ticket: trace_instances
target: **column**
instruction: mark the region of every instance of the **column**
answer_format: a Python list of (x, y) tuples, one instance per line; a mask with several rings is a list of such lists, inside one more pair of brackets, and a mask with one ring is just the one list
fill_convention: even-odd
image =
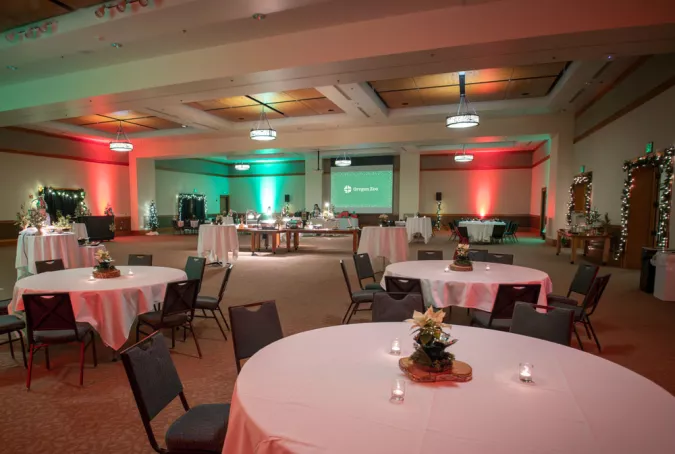
[(129, 160), (129, 169), (131, 220), (131, 227), (133, 231), (145, 229), (146, 219), (151, 201), (155, 200), (156, 183), (155, 182), (155, 160), (147, 158), (136, 158), (130, 155)]
[(572, 114), (561, 115), (560, 129), (550, 137), (550, 159), (548, 197), (548, 214), (553, 217), (552, 229), (547, 229), (547, 239), (557, 239), (557, 230), (565, 227), (567, 223), (567, 203), (569, 199), (569, 189), (574, 173), (573, 137), (574, 121)]
[(414, 214), (419, 211), (420, 201), (420, 154), (405, 152), (400, 155), (399, 184), (399, 197), (398, 210), (399, 218), (403, 218), (404, 214)]
[(305, 159), (305, 203), (304, 208), (311, 212), (315, 204), (319, 204), (321, 208), (323, 204), (323, 186), (322, 182), (323, 174), (323, 170), (316, 171), (317, 164), (316, 155), (308, 154)]

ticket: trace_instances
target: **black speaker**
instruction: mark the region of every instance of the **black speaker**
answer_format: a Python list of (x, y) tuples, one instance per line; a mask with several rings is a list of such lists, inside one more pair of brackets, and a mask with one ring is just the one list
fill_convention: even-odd
[(440, 202), (441, 200), (442, 202), (442, 193), (440, 192), (436, 192), (436, 201)]
[(288, 203), (290, 202), (290, 196), (289, 194), (285, 194), (285, 202)]

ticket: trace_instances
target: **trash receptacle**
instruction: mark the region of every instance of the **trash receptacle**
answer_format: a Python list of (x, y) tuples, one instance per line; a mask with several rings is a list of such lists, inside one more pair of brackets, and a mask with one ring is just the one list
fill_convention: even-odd
[(652, 261), (655, 266), (654, 297), (664, 301), (675, 301), (675, 253), (659, 252), (653, 257)]
[(640, 285), (640, 290), (647, 293), (654, 293), (655, 271), (654, 265), (651, 262), (652, 257), (660, 250), (656, 248), (642, 247), (641, 262)]

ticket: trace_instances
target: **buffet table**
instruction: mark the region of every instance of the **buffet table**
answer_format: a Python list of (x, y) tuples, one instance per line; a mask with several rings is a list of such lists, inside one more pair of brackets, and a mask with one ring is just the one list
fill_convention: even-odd
[(560, 255), (562, 244), (562, 239), (566, 238), (570, 241), (571, 255), (570, 263), (574, 265), (577, 255), (577, 250), (579, 247), (583, 247), (583, 254), (586, 255), (588, 244), (591, 241), (602, 241), (603, 243), (602, 265), (606, 265), (609, 260), (611, 239), (611, 235), (590, 235), (581, 233), (577, 234), (561, 229), (557, 233), (557, 248), (556, 255)]
[(457, 226), (468, 228), (467, 229), (469, 236), (471, 242), (490, 242), (495, 224), (496, 225), (507, 225), (503, 222), (499, 221), (460, 221)]
[(281, 241), (285, 238), (287, 252), (291, 252), (291, 238), (293, 242), (293, 250), (298, 251), (300, 240), (300, 235), (304, 233), (306, 234), (349, 235), (353, 235), (352, 252), (356, 254), (358, 247), (360, 230), (356, 229), (348, 229), (344, 230), (338, 229), (312, 228), (287, 228), (283, 229), (269, 228), (241, 228), (239, 232), (246, 232), (251, 234), (251, 247), (252, 255), (256, 255), (256, 251), (261, 250), (261, 240), (263, 235), (267, 235), (266, 248), (271, 237), (272, 253), (276, 254), (276, 250), (281, 246)]

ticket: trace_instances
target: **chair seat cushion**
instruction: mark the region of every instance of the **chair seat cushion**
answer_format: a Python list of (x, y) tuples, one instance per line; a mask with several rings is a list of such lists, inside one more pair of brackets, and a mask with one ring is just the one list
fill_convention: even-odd
[(203, 309), (214, 310), (218, 308), (219, 303), (218, 298), (209, 296), (198, 296), (196, 302), (195, 309)]
[(33, 331), (33, 337), (36, 343), (55, 344), (62, 343), (75, 342), (78, 338), (81, 342), (87, 334), (93, 330), (90, 324), (85, 322), (76, 322), (77, 332), (77, 337), (74, 330), (54, 330), (46, 331), (48, 330)]
[(564, 298), (552, 298), (547, 301), (549, 306), (557, 307), (558, 308), (572, 310), (574, 313), (574, 319), (577, 321), (581, 319), (583, 311), (583, 307), (576, 304), (576, 301), (570, 299)]
[(24, 321), (15, 316), (11, 315), (2, 315), (0, 318), (0, 334), (4, 334), (19, 330), (25, 328), (25, 324)]
[(193, 407), (174, 422), (166, 432), (165, 440), (168, 449), (173, 452), (204, 452), (221, 453), (228, 427), (230, 408), (230, 404), (204, 404)]
[(490, 319), (491, 313), (479, 310), (472, 310), (471, 315), (472, 323), (487, 328), (488, 326), (493, 329), (504, 330), (510, 329), (511, 323), (511, 319), (496, 319), (492, 320), (492, 324), (490, 326)]
[(373, 302), (374, 297), (374, 293), (379, 292), (376, 290), (363, 290), (352, 293), (352, 300), (358, 303), (362, 303)]
[(369, 283), (365, 285), (365, 290), (372, 290), (381, 291), (385, 291), (385, 289), (381, 287), (381, 285), (377, 283)]
[(143, 314), (139, 315), (139, 321), (148, 325), (154, 328), (161, 326), (167, 327), (180, 326), (188, 321), (188, 315), (183, 313), (179, 314), (170, 315), (165, 317), (162, 322), (161, 318), (162, 312), (160, 311), (156, 311)]

